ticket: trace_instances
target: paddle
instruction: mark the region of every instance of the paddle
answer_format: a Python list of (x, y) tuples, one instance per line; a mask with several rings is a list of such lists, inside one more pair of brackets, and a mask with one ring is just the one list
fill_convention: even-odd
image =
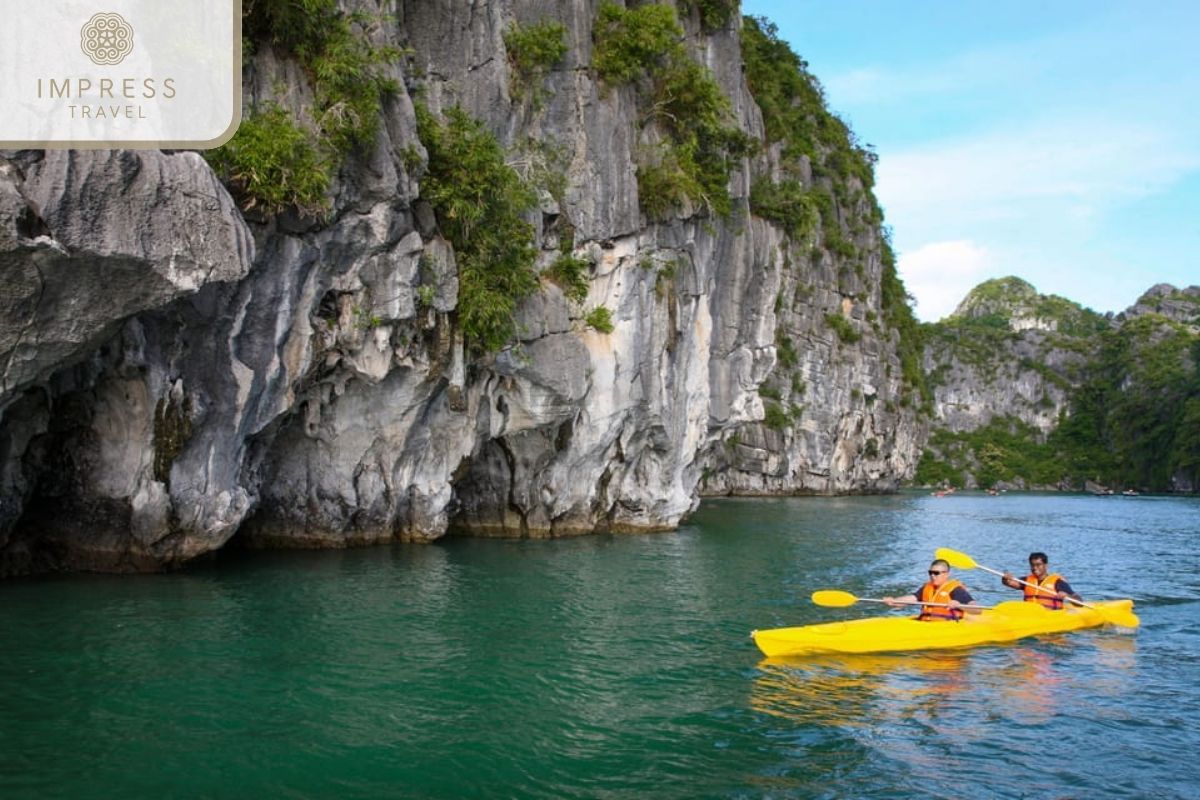
[[(1116, 625), (1132, 628), (1137, 627), (1140, 623), (1139, 619), (1131, 612), (1121, 609), (1116, 609), (1096, 606), (1083, 601), (1068, 597), (1066, 600), (1077, 605), (1097, 611), (1109, 622)], [(935, 552), (935, 558), (944, 560), (954, 568), (971, 569), (980, 569), (998, 576), (1003, 577), (1004, 573), (977, 563), (969, 555), (947, 548), (938, 548)], [(1042, 588), (1013, 576), (1014, 581), (1025, 586), (1037, 589)]]
[[(848, 592), (837, 590), (819, 590), (812, 593), (811, 599), (814, 604), (827, 607), (846, 607), (859, 602), (867, 602), (892, 604), (885, 600), (876, 598), (860, 598)], [(899, 601), (893, 602), (904, 605), (917, 605), (946, 608), (953, 607), (948, 603), (923, 603), (917, 600)], [(991, 608), (990, 606), (957, 606), (961, 608), (982, 609)]]

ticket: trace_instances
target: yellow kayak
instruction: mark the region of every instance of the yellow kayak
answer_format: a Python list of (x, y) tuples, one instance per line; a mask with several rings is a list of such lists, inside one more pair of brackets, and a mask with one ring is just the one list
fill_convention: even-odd
[(956, 648), (1011, 641), (1033, 635), (1069, 631), (1098, 626), (1108, 623), (1132, 627), (1139, 623), (1132, 613), (1132, 599), (1095, 602), (1091, 608), (1077, 607), (1055, 611), (1048, 610), (1037, 604), (1018, 601), (1003, 602), (988, 610), (968, 615), (958, 622), (920, 621), (912, 617), (877, 617), (796, 627), (754, 631), (751, 635), (760, 650), (769, 657), (835, 653), (859, 653)]

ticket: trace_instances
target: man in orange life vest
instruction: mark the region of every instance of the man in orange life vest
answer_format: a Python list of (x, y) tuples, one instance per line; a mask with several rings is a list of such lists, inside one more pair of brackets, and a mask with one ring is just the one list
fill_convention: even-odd
[[(930, 581), (912, 594), (919, 603), (929, 603), (937, 605), (923, 605), (919, 620), (924, 621), (959, 621), (964, 615), (964, 608), (978, 614), (979, 612), (968, 607), (975, 605), (973, 598), (962, 583), (949, 577), (951, 567), (946, 560), (938, 559), (932, 562), (928, 571)], [(906, 597), (883, 597), (884, 601), (893, 606), (909, 605), (913, 602)]]
[(1025, 583), (1033, 585), (1027, 586), (1020, 583), (1007, 571), (1001, 579), (1002, 584), (1011, 588), (1024, 591), (1024, 601), (1038, 603), (1046, 608), (1054, 610), (1063, 608), (1063, 601), (1068, 598), (1081, 600), (1080, 595), (1076, 594), (1066, 580), (1056, 573), (1047, 574), (1048, 558), (1043, 552), (1034, 552), (1029, 555), (1031, 574), (1024, 578)]

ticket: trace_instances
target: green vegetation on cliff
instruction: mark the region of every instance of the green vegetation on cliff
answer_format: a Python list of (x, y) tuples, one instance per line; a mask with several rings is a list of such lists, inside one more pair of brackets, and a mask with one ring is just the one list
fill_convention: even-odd
[(436, 210), (439, 227), (454, 246), (459, 276), (458, 317), (463, 336), (475, 348), (493, 352), (504, 346), (514, 334), (513, 313), (518, 302), (533, 293), (539, 285), (534, 267), (536, 252), (533, 227), (522, 216), (537, 205), (535, 192), (505, 163), (504, 152), (492, 134), (458, 107), (446, 111), (444, 124), (423, 106), (416, 106), (419, 136), (429, 154), (428, 170), (422, 180), (422, 194)]
[(603, 334), (611, 334), (615, 329), (610, 310), (603, 306), (599, 306), (589, 311), (585, 318), (585, 323), (590, 327)]
[(314, 103), (292, 112), (276, 102), (250, 109), (236, 135), (224, 146), (204, 153), (216, 172), (228, 183), (244, 208), (276, 213), (290, 206), (314, 216), (328, 208), (327, 190), (338, 167), (351, 150), (371, 143), (379, 128), (382, 97), (398, 88), (385, 69), (402, 55), (398, 48), (372, 44), (371, 36), (381, 19), (367, 14), (342, 12), (336, 0), (246, 0), (243, 9), (243, 31), (248, 52), (261, 43), (294, 57), (304, 69), (313, 89)]
[(1014, 275), (1001, 278), (987, 280), (973, 288), (966, 296), (952, 316), (959, 317), (969, 317), (996, 314), (1009, 315), (1016, 309), (1036, 303), (1039, 296), (1035, 287)]
[(682, 42), (683, 31), (672, 7), (653, 3), (627, 9), (607, 1), (600, 6), (593, 34), (595, 42), (592, 65), (600, 79), (610, 87), (635, 84), (646, 122), (654, 124), (665, 137), (657, 145), (644, 148), (637, 154), (639, 198), (643, 211), (652, 219), (663, 219), (688, 203), (721, 215), (729, 214), (733, 205), (727, 188), (734, 163), (754, 151), (756, 143), (733, 123), (731, 104), (707, 69), (690, 59)]
[(539, 84), (548, 71), (564, 58), (568, 49), (565, 41), (566, 27), (558, 22), (548, 21), (525, 27), (515, 23), (504, 33), (504, 42), (512, 72), (511, 91), (515, 99), (522, 99), (527, 93), (531, 93), (535, 105), (540, 102), (541, 94)]
[[(1012, 277), (983, 283), (969, 294), (954, 315), (926, 329), (934, 358), (942, 364), (958, 363), (972, 368), (984, 389), (1012, 370), (1035, 372), (1067, 396), (1067, 407), (1048, 437), (1015, 419), (1005, 418), (966, 434), (934, 430), (915, 477), (917, 483), (964, 483), (969, 472), (981, 486), (1018, 478), (1036, 485), (1065, 483), (1080, 488), (1087, 479), (1109, 486), (1165, 491), (1182, 486), (1200, 486), (1200, 337), (1195, 326), (1176, 321), (1190, 294), (1162, 289), (1144, 304), (1170, 304), (1177, 318), (1141, 312), (1118, 324), (1061, 297), (1040, 295), (1028, 283)], [(1034, 323), (1036, 331), (1016, 330)], [(937, 369), (930, 381), (943, 381)]]
[(567, 297), (576, 302), (583, 302), (587, 295), (590, 283), (588, 273), (592, 265), (589, 261), (575, 257), (568, 252), (562, 252), (546, 271), (546, 276), (555, 283), (560, 286)]
[(1138, 313), (1154, 312), (1180, 323), (1200, 327), (1200, 286), (1193, 285), (1182, 290), (1164, 283), (1153, 287), (1139, 297), (1134, 309)]
[[(912, 311), (911, 300), (898, 273), (886, 229), (882, 227), (883, 214), (873, 195), (875, 155), (868, 146), (861, 146), (850, 128), (827, 108), (823, 88), (804, 62), (778, 34), (777, 26), (763, 18), (745, 17), (740, 37), (748, 87), (762, 112), (768, 141), (782, 144), (784, 178), (776, 182), (760, 177), (754, 180), (749, 203), (754, 213), (779, 225), (795, 239), (805, 239), (819, 229), (825, 249), (854, 266), (854, 271), (861, 275), (865, 256), (851, 239), (856, 232), (842, 221), (864, 216), (875, 226), (881, 261), (880, 307), (885, 325), (896, 333), (902, 381), (926, 409), (932, 396), (921, 366), (922, 331)], [(844, 341), (853, 341), (858, 334), (843, 322), (829, 321)], [(806, 162), (815, 181), (807, 188), (803, 181)]]
[[(971, 290), (955, 312), (941, 321), (924, 326), (925, 336), (935, 360), (944, 365), (953, 361), (970, 366), (985, 383), (991, 384), (1008, 376), (1014, 358), (1019, 358), (1020, 368), (1038, 372), (1043, 378), (1061, 388), (1069, 388), (1068, 376), (1049, 368), (1042, 357), (1052, 351), (1068, 351), (1086, 356), (1095, 350), (1097, 336), (1111, 327), (1106, 318), (1074, 302), (1055, 295), (1041, 295), (1027, 282), (1011, 276), (987, 281)], [(1026, 354), (1031, 346), (1039, 356), (1016, 355), (1018, 344), (1023, 342)], [(942, 371), (935, 369), (929, 380), (936, 384), (942, 381)], [(1025, 333), (1029, 329), (1036, 329), (1036, 334)]]
[[(1000, 365), (1011, 358), (1010, 345), (1018, 339), (1019, 335), (1011, 330), (1007, 320), (997, 315), (990, 314), (979, 317), (967, 317), (951, 316), (941, 321), (924, 326), (924, 337), (941, 357), (954, 359), (977, 369), (982, 377), (989, 382), (998, 374)], [(936, 384), (937, 377), (931, 376)]]
[(828, 109), (822, 87), (817, 79), (808, 69), (808, 64), (792, 50), (789, 44), (778, 36), (777, 26), (764, 18), (744, 17), (741, 42), (747, 82), (756, 102), (762, 111), (768, 141), (784, 143), (784, 157), (794, 162), (805, 156), (815, 165), (825, 165), (830, 172), (843, 179), (855, 176), (866, 190), (873, 187), (875, 155), (866, 148), (859, 146), (853, 133), (845, 123)]
[(698, 9), (702, 28), (708, 33), (725, 27), (734, 16), (738, 8), (739, 0), (680, 0), (680, 8), (688, 12), (693, 8)]
[(1128, 320), (1120, 329), (1100, 334), (1096, 356), (1090, 364), (1084, 382), (1073, 394), (1070, 413), (1050, 438), (1066, 455), (1069, 476), (1078, 479), (1090, 478), (1105, 484), (1161, 490), (1170, 489), (1173, 475), (1182, 477), (1195, 485), (1200, 484), (1200, 337), (1194, 330), (1153, 313)]
[(1019, 478), (1034, 486), (1054, 486), (1064, 475), (1064, 460), (1055, 445), (1039, 442), (1038, 432), (1026, 423), (1011, 417), (993, 419), (988, 425), (969, 432), (934, 431), (919, 462), (914, 481), (922, 485), (942, 485), (965, 486), (965, 472), (973, 473), (978, 486), (989, 487), (999, 482), (1012, 482)]
[(922, 361), (925, 338), (924, 333), (912, 310), (911, 299), (897, 271), (895, 255), (890, 243), (890, 235), (884, 235), (882, 245), (881, 304), (885, 323), (897, 333), (897, 353), (900, 363), (902, 381), (917, 393), (922, 409), (928, 413), (933, 398), (933, 394), (928, 377), (924, 372)]
[(754, 213), (779, 225), (794, 239), (804, 241), (812, 234), (821, 218), (816, 202), (800, 181), (793, 179), (786, 179), (777, 183), (763, 177), (755, 178), (751, 189), (750, 206)]
[(972, 289), (953, 315), (942, 321), (941, 325), (952, 325), (963, 322), (1000, 329), (1012, 329), (1015, 322), (1032, 323), (1070, 337), (1088, 337), (1107, 329), (1108, 323), (1104, 317), (1074, 302), (1056, 295), (1042, 295), (1029, 283), (1013, 276), (984, 281)]
[(602, 81), (612, 86), (624, 85), (652, 72), (669, 59), (679, 55), (683, 33), (672, 7), (658, 4), (649, 4), (633, 9), (627, 9), (606, 1), (600, 6), (593, 34), (595, 41), (592, 64)]
[(222, 147), (205, 152), (205, 156), (216, 173), (230, 185), (245, 211), (255, 209), (272, 215), (290, 207), (310, 216), (319, 216), (328, 206), (327, 192), (331, 178), (330, 154), (318, 144), (308, 131), (298, 125), (290, 113), (276, 105), (257, 111), (243, 120), (236, 135)]
[(856, 343), (862, 339), (861, 335), (847, 319), (840, 314), (836, 313), (830, 313), (825, 315), (826, 324), (836, 333), (840, 341), (847, 344), (851, 344)]

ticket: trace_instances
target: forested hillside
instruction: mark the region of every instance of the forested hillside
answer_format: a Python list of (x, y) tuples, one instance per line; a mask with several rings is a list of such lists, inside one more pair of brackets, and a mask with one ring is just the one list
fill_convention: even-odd
[(1123, 314), (1102, 316), (1061, 297), (1041, 295), (1025, 281), (1009, 278), (986, 282), (971, 292), (951, 317), (925, 327), (926, 363), (935, 398), (931, 434), (914, 479), (916, 483), (988, 487), (995, 485), (1079, 489), (1089, 481), (1109, 488), (1193, 492), (1200, 486), (1200, 287), (1154, 286)]

